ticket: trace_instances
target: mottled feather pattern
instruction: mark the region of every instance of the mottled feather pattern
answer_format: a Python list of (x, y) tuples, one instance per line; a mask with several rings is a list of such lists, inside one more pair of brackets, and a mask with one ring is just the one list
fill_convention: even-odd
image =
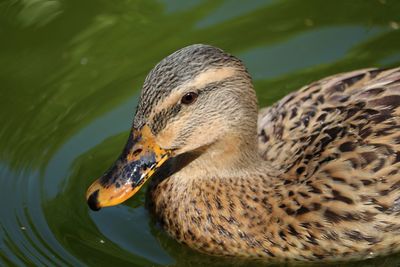
[[(388, 253), (399, 249), (400, 237), (395, 236), (399, 234), (400, 226), (399, 208), (400, 200), (400, 132), (400, 69), (384, 70), (369, 69), (336, 75), (311, 84), (289, 95), (271, 107), (262, 110), (259, 116), (259, 136), (260, 152), (266, 160), (284, 171), (281, 176), (285, 184), (285, 189), (280, 193), (284, 196), (278, 206), (289, 216), (296, 218), (291, 225), (293, 235), (289, 234), (286, 238), (292, 238), (298, 242), (312, 236), (312, 242), (307, 241), (310, 252), (302, 257), (327, 259), (365, 257)], [(283, 223), (277, 228), (286, 228), (288, 224)]]
[(191, 179), (176, 174), (149, 187), (150, 205), (152, 211), (170, 235), (179, 241), (202, 252), (215, 255), (239, 256), (283, 260), (344, 260), (366, 258), (398, 251), (400, 247), (400, 132), (400, 69), (385, 70), (367, 69), (337, 75), (315, 82), (287, 96), (273, 106), (260, 110), (258, 124), (259, 152), (269, 167), (267, 173), (233, 174), (229, 177), (215, 177), (211, 174), (203, 179)]

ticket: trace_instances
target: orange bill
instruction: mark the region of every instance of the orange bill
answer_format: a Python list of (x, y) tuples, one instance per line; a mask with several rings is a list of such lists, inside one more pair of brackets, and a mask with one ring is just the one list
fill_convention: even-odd
[(170, 151), (160, 148), (155, 142), (154, 137), (148, 126), (144, 126), (141, 130), (133, 130), (123, 152), (119, 158), (109, 170), (101, 177), (92, 184), (87, 191), (86, 197), (89, 207), (93, 210), (98, 210), (103, 207), (118, 205), (134, 195), (154, 173), (170, 156)]

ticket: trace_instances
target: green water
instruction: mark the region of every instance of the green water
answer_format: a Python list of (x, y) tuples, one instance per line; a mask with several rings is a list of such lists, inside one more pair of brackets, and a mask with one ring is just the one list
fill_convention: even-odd
[[(261, 106), (271, 104), (289, 92), (312, 81), (334, 73), (373, 66), (387, 67), (400, 65), (400, 0), (323, 1), (318, 0), (268, 1), (233, 1), (75, 0), (1, 0), (0, 6), (0, 266), (166, 266), (195, 266), (256, 265), (260, 264), (210, 257), (194, 252), (170, 239), (150, 218), (144, 207), (143, 191), (125, 204), (95, 213), (88, 210), (84, 197), (87, 186), (107, 169), (120, 152), (127, 136), (141, 85), (147, 73), (158, 61), (178, 48), (195, 43), (205, 43), (218, 46), (242, 59), (248, 67), (254, 79)], [(400, 256), (393, 256), (349, 264), (353, 266), (392, 266), (400, 264)]]

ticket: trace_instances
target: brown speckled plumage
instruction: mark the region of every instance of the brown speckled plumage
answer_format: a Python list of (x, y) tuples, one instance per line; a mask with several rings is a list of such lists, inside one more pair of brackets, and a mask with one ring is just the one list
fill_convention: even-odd
[(240, 177), (219, 178), (218, 174), (199, 180), (181, 181), (182, 177), (171, 176), (156, 186), (152, 194), (156, 214), (170, 235), (179, 241), (208, 254), (284, 259), (307, 260), (343, 260), (365, 258), (398, 251), (400, 246), (400, 131), (400, 69), (384, 70), (369, 69), (336, 75), (311, 84), (289, 95), (271, 107), (263, 109), (259, 112), (258, 125), (259, 154), (271, 165), (272, 175), (267, 173), (256, 176), (250, 174)]
[(311, 84), (289, 95), (271, 107), (261, 110), (258, 121), (259, 152), (277, 173), (273, 176), (269, 173), (239, 177), (219, 178), (217, 174), (201, 180), (191, 180), (182, 185), (182, 178), (172, 176), (160, 183), (152, 194), (155, 202), (155, 212), (169, 233), (179, 241), (203, 252), (220, 255), (233, 255), (304, 260), (343, 260), (369, 257), (396, 251), (400, 248), (400, 131), (400, 69), (383, 71), (372, 69), (336, 75)]
[[(176, 155), (189, 155), (190, 160), (181, 163), (181, 167), (149, 185), (148, 202), (151, 210), (173, 238), (199, 251), (210, 254), (284, 260), (314, 261), (319, 260), (344, 260), (366, 258), (400, 251), (400, 68), (387, 70), (369, 69), (338, 74), (313, 83), (287, 96), (272, 106), (261, 110), (257, 116), (257, 104), (250, 78), (240, 61), (218, 49), (210, 46), (196, 45), (182, 49), (162, 61), (147, 78), (134, 125), (163, 125), (155, 131), (156, 141), (164, 149), (170, 149)], [(201, 92), (193, 106), (185, 106), (174, 100), (173, 96), (188, 90)], [(164, 77), (173, 77), (178, 89), (169, 88), (169, 79), (160, 79), (164, 72), (170, 73)], [(165, 112), (179, 105), (177, 112)]]

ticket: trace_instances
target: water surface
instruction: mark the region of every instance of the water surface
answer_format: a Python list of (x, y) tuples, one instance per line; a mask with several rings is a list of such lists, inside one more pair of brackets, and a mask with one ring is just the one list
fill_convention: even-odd
[[(108, 168), (121, 151), (128, 133), (141, 85), (148, 71), (161, 59), (177, 49), (193, 43), (205, 43), (218, 46), (242, 59), (253, 76), (260, 106), (269, 105), (289, 92), (315, 80), (335, 73), (374, 66), (387, 67), (400, 66), (400, 2), (395, 0), (341, 1), (298, 0), (286, 1), (271, 0), (267, 1), (187, 1), (123, 0), (119, 1), (93, 0), (2, 0), (0, 4), (0, 123), (0, 266), (26, 265), (49, 266), (197, 266), (255, 265), (259, 264), (205, 256), (178, 244), (167, 236), (151, 219), (144, 207), (144, 193), (142, 192), (124, 204), (95, 213), (88, 210), (84, 197), (87, 186)], [(349, 264), (349, 266), (391, 266), (400, 264), (400, 256), (392, 256)]]

